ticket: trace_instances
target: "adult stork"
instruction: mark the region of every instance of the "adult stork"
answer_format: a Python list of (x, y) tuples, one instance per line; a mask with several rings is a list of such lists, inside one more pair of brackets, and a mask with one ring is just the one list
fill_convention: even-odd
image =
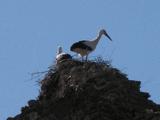
[(96, 49), (96, 47), (102, 36), (102, 35), (106, 35), (104, 36), (108, 37), (108, 39), (112, 41), (111, 37), (110, 37), (106, 31), (107, 30), (101, 29), (98, 35), (95, 39), (90, 41), (91, 40), (84, 40), (74, 43), (70, 48), (70, 50), (77, 53), (81, 55), (83, 61), (83, 57), (86, 56), (86, 61), (87, 59), (89, 54)]
[(61, 46), (58, 46), (57, 54), (56, 57), (56, 61), (57, 63), (63, 60), (68, 59), (72, 59), (72, 56), (70, 54), (64, 53)]

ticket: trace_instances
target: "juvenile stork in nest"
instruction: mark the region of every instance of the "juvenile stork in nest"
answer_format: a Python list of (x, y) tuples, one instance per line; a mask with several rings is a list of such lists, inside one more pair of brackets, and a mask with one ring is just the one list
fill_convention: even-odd
[(71, 46), (70, 50), (77, 53), (81, 55), (83, 61), (83, 57), (86, 56), (86, 61), (87, 59), (89, 54), (96, 49), (96, 47), (102, 36), (102, 35), (106, 35), (104, 36), (108, 37), (108, 39), (112, 41), (111, 37), (107, 34), (106, 30), (102, 29), (102, 31), (101, 29), (98, 35), (95, 39), (90, 41), (88, 40), (83, 40), (75, 43)]
[(56, 58), (56, 62), (58, 63), (62, 61), (62, 60), (71, 59), (72, 59), (72, 56), (70, 54), (64, 53), (61, 46), (58, 46), (58, 48)]

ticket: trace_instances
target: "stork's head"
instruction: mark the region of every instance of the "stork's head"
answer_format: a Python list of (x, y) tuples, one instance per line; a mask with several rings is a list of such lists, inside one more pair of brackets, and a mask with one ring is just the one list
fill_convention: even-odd
[(111, 37), (110, 37), (106, 31), (107, 30), (101, 29), (103, 30), (100, 30), (99, 34), (102, 35), (104, 35), (109, 38), (109, 40), (113, 41), (112, 40)]
[(57, 55), (63, 52), (62, 49), (62, 47), (60, 46), (58, 46)]

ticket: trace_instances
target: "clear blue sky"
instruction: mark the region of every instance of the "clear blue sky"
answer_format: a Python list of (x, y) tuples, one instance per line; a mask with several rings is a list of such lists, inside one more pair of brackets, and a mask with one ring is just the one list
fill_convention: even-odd
[(1, 80), (0, 89), (0, 120), (4, 120), (9, 116), (13, 116), (20, 113), (20, 108), (26, 105), (29, 99), (35, 99), (39, 92), (39, 87), (36, 82), (37, 78), (32, 80), (30, 73), (41, 71), (45, 71), (53, 63), (57, 47), (57, 45), (62, 45), (67, 53), (75, 54), (69, 51), (70, 45), (75, 42), (82, 39), (89, 39), (95, 37), (100, 28), (105, 28), (109, 33), (113, 40), (113, 42), (111, 42), (105, 38), (102, 39), (98, 45), (96, 51), (90, 55), (90, 60), (95, 56), (102, 56), (107, 59), (111, 59), (113, 66), (118, 68), (129, 75), (127, 76), (133, 80), (141, 80), (142, 84), (142, 91), (148, 91), (151, 95), (151, 99), (157, 103), (160, 103), (160, 69), (159, 71), (160, 63), (160, 19), (160, 13), (159, 15), (160, 7), (160, 1), (158, 0), (149, 1), (145, 0), (69, 0), (0, 0), (0, 82)]

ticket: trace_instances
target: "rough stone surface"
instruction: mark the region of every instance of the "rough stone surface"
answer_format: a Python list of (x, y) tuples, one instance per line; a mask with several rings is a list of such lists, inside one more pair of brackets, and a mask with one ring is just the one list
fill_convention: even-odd
[(50, 69), (43, 80), (40, 81), (41, 89), (40, 93), (36, 100), (30, 100), (27, 105), (21, 108), (21, 114), (17, 115), (18, 116), (8, 118), (8, 120), (160, 120), (160, 106), (148, 99), (150, 96), (148, 93), (140, 91), (140, 81), (128, 80), (127, 76), (117, 69), (112, 67), (106, 62), (102, 60), (83, 62), (72, 60), (66, 60), (58, 64)]

